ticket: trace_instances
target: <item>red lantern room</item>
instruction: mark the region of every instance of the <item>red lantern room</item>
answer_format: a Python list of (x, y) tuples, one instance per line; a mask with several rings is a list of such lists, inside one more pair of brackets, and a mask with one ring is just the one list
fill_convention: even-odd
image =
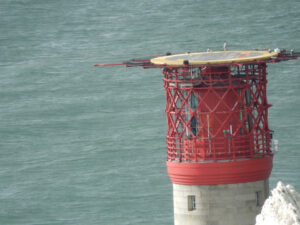
[[(206, 184), (225, 184), (255, 181), (268, 178), (272, 168), (271, 135), (267, 118), (269, 105), (267, 101), (266, 90), (267, 79), (266, 62), (256, 60), (259, 58), (272, 57), (274, 53), (251, 51), (225, 51), (221, 52), (214, 52), (187, 54), (153, 59), (152, 63), (166, 63), (173, 64), (180, 63), (183, 67), (164, 67), (164, 85), (166, 93), (166, 114), (168, 123), (167, 142), (167, 167), (172, 183), (201, 185)], [(208, 64), (209, 59), (213, 59), (213, 65)], [(230, 63), (226, 63), (227, 59), (231, 59)]]

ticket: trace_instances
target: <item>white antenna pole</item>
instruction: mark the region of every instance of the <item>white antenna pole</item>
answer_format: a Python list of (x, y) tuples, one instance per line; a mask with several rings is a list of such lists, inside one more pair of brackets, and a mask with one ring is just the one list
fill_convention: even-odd
[(208, 135), (209, 147), (209, 151), (211, 154), (211, 143), (210, 130), (209, 115), (207, 115), (207, 124), (208, 130), (207, 128), (208, 131)]

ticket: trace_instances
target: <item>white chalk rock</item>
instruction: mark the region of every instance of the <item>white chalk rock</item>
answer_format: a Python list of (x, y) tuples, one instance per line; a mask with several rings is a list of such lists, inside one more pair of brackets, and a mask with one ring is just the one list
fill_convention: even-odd
[(291, 185), (285, 185), (281, 182), (278, 182), (277, 187), (272, 190), (270, 197), (266, 200), (264, 204), (261, 212), (256, 218), (256, 225), (300, 225), (300, 195), (294, 189)]

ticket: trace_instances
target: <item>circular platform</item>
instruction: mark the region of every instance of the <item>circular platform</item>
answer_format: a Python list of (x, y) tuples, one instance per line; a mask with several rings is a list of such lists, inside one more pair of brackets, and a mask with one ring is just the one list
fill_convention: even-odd
[(172, 65), (176, 66), (183, 65), (184, 61), (188, 60), (188, 65), (195, 65), (216, 64), (239, 63), (246, 62), (250, 62), (256, 60), (265, 60), (269, 59), (278, 55), (279, 54), (275, 52), (261, 51), (212, 51), (208, 52), (189, 53), (173, 55), (159, 57), (151, 59), (151, 63), (158, 65)]

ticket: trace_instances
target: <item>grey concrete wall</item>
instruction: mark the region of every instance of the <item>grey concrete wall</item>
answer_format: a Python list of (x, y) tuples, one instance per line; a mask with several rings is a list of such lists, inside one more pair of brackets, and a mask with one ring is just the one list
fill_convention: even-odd
[[(268, 180), (246, 183), (222, 185), (183, 185), (173, 184), (174, 217), (174, 224), (177, 225), (254, 225), (256, 216), (260, 211), (265, 199), (269, 196), (269, 185)], [(189, 211), (188, 204), (188, 196), (195, 196), (195, 209)]]

